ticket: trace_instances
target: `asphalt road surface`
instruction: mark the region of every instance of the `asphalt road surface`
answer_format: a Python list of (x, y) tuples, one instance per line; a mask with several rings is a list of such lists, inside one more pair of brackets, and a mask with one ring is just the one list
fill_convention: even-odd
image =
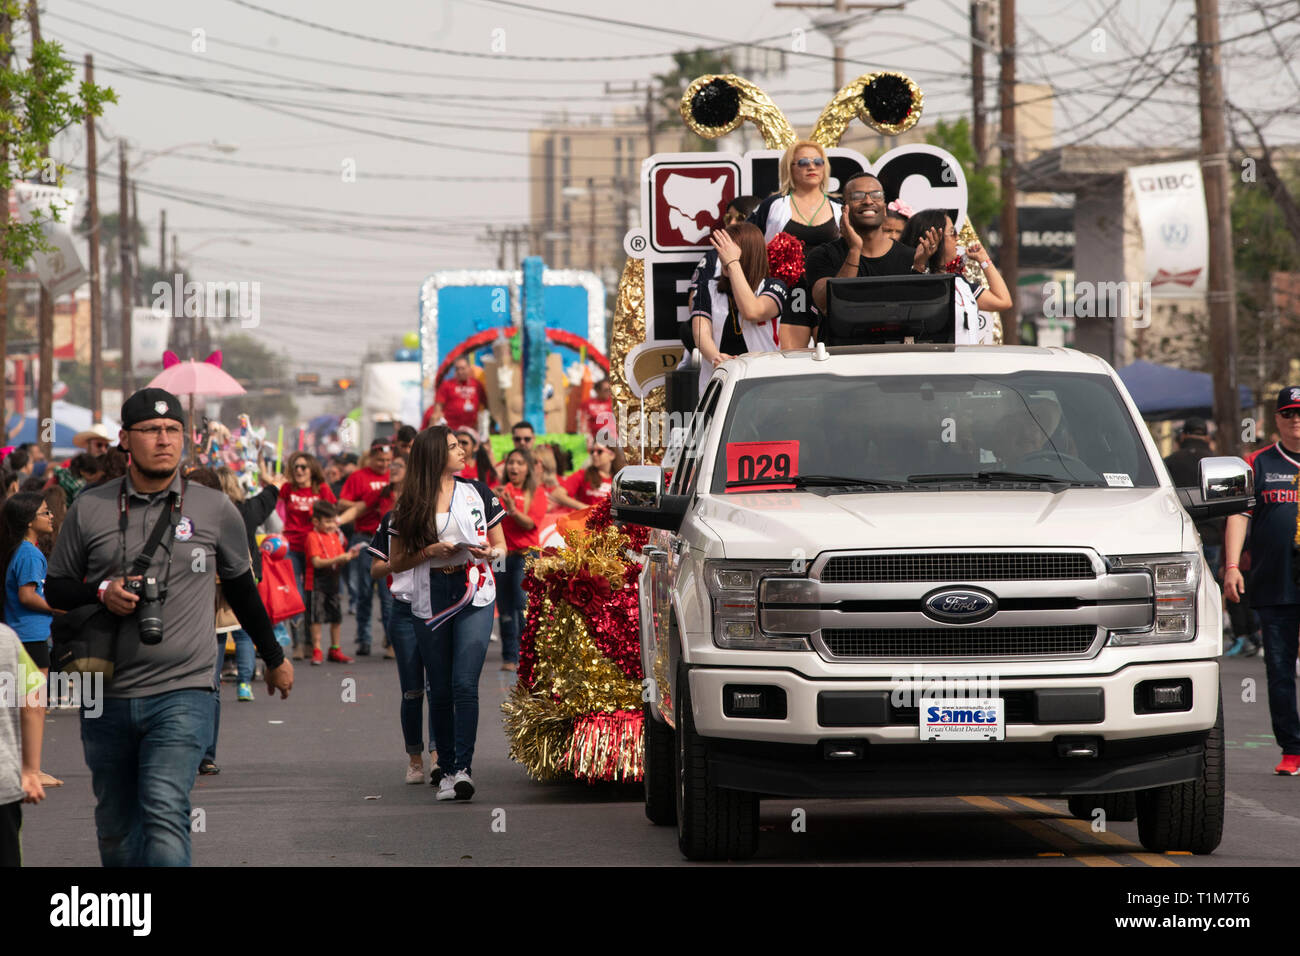
[[(492, 643), (480, 683), (480, 723), (473, 775), (478, 791), (473, 801), (436, 803), (432, 786), (404, 784), (406, 760), (398, 719), (400, 694), (395, 663), (376, 655), (349, 665), (296, 665), (296, 686), (289, 700), (270, 699), (259, 684), (255, 703), (236, 703), (234, 684), (223, 684), (219, 775), (199, 777), (191, 795), (201, 829), (193, 835), (194, 866), (345, 866), (394, 864), (519, 865), (684, 865), (673, 828), (653, 827), (644, 817), (639, 786), (590, 786), (577, 782), (535, 783), (509, 757), (499, 711), (515, 675), (500, 671), (500, 643)], [(1145, 853), (1138, 844), (1136, 823), (1110, 822), (1105, 833), (1070, 817), (1063, 801), (1021, 797), (989, 798), (763, 801), (759, 851), (749, 865), (780, 863), (977, 866), (986, 864), (1061, 867), (1190, 867), (1295, 865), (1300, 850), (1300, 778), (1272, 775), (1279, 753), (1269, 729), (1262, 658), (1223, 660), (1228, 758), (1227, 820), (1222, 845), (1212, 856)], [(45, 735), (45, 769), (66, 782), (24, 813), (24, 853), (27, 866), (98, 866), (90, 776), (83, 760), (76, 711), (51, 711)], [(1255, 681), (1256, 701), (1243, 701), (1243, 681)], [(345, 619), (344, 648), (351, 647), (354, 618)], [(344, 702), (346, 680), (355, 679), (355, 702)]]

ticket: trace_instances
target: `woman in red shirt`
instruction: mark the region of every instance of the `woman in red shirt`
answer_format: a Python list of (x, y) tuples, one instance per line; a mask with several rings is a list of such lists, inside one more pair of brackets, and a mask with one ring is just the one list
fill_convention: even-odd
[(592, 448), (590, 460), (586, 468), (567, 477), (561, 484), (561, 488), (552, 492), (553, 500), (568, 507), (579, 509), (588, 507), (610, 496), (612, 489), (612, 476), (626, 466), (626, 460), (620, 447), (597, 443)]
[[(288, 480), (280, 487), (279, 494), (285, 506), (284, 534), (289, 546), (289, 555), (306, 610), (305, 614), (291, 619), (289, 623), (293, 644), (292, 659), (301, 661), (305, 647), (310, 658), (310, 639), (303, 628), (303, 623), (310, 624), (310, 602), (305, 586), (306, 555), (305, 551), (307, 536), (312, 530), (312, 507), (318, 499), (333, 503), (338, 501), (325, 479), (320, 465), (313, 455), (302, 451), (291, 454), (287, 466)], [(346, 519), (340, 516), (341, 523)]]
[(466, 467), (459, 473), (460, 477), (483, 482), (490, 486), (499, 480), (486, 443), (480, 443), (474, 431), (468, 428), (461, 428), (456, 431), (457, 441), (465, 452), (466, 458)]
[(507, 549), (505, 574), (498, 578), (497, 596), (502, 646), (502, 671), (516, 671), (527, 600), (522, 584), (527, 557), (539, 548), (538, 530), (547, 510), (547, 494), (537, 486), (532, 455), (524, 448), (516, 448), (507, 455), (504, 463), (505, 483), (495, 491), (507, 513), (501, 524)]

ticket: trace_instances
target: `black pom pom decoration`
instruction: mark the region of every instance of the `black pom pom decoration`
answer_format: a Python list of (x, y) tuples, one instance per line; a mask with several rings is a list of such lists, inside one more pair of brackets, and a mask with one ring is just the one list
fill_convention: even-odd
[(862, 98), (869, 115), (878, 123), (889, 125), (896, 125), (902, 123), (912, 111), (913, 102), (911, 89), (905, 81), (896, 75), (884, 74), (876, 77), (863, 87)]
[(723, 127), (733, 122), (739, 114), (740, 102), (740, 92), (722, 79), (715, 79), (699, 89), (691, 100), (691, 112), (696, 122), (703, 127)]

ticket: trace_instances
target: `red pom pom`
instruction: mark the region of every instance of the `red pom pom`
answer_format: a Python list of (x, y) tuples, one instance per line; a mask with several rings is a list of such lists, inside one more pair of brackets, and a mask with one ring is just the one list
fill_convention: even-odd
[(805, 267), (803, 244), (792, 235), (783, 232), (777, 234), (767, 245), (770, 274), (784, 282), (788, 286), (793, 286), (802, 277)]

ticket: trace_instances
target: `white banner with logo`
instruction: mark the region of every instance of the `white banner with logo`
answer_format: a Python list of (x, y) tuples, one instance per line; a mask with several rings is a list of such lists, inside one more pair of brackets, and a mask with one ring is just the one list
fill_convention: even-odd
[(1145, 275), (1153, 298), (1179, 298), (1204, 296), (1208, 286), (1209, 235), (1203, 183), (1199, 162), (1186, 161), (1128, 168), (1129, 180), (1136, 197), (1145, 253)]
[[(79, 257), (72, 232), (77, 196), (76, 190), (22, 182), (13, 184), (20, 221), (26, 222), (39, 221), (45, 238), (54, 248), (50, 251), (40, 251), (34, 254), (32, 265), (41, 283), (54, 298), (71, 292), (87, 280), (88, 276)], [(58, 220), (51, 219), (51, 208), (57, 212)]]
[(161, 369), (163, 352), (167, 349), (171, 323), (171, 316), (164, 310), (145, 307), (132, 308), (132, 335), (131, 346), (133, 371), (138, 372)]

